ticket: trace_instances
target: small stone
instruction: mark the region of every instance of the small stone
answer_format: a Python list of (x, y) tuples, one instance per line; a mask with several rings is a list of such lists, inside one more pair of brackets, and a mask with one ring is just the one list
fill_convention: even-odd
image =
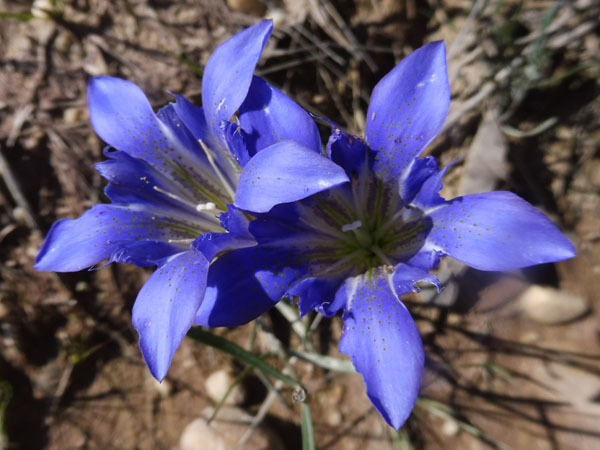
[(326, 421), (328, 425), (333, 426), (338, 426), (342, 423), (343, 419), (342, 415), (340, 411), (335, 409), (332, 409), (327, 413), (326, 417)]
[(81, 121), (85, 119), (85, 112), (82, 108), (74, 107), (68, 107), (63, 112), (63, 119), (65, 123), (69, 124), (73, 124)]
[(207, 449), (220, 450), (227, 450), (227, 449), (224, 437), (207, 423), (206, 419), (202, 418), (197, 418), (186, 426), (181, 436), (179, 444), (180, 450), (203, 450)]
[(77, 292), (84, 292), (89, 291), (91, 287), (90, 286), (88, 282), (81, 280), (83, 281), (78, 281), (75, 285), (74, 290)]
[(443, 424), (441, 428), (442, 433), (446, 436), (455, 436), (459, 433), (460, 429), (459, 425), (455, 420), (451, 419), (447, 419)]
[(565, 323), (576, 319), (582, 316), (588, 311), (589, 307), (585, 299), (563, 290), (535, 285), (532, 285), (523, 292), (519, 297), (517, 301), (521, 308), (529, 318), (539, 323), (552, 325)]
[[(211, 426), (224, 436), (227, 450), (234, 450), (238, 448), (239, 441), (246, 432), (252, 421), (253, 417), (241, 409), (236, 407), (227, 406), (219, 410), (215, 419), (211, 422)], [(279, 450), (285, 447), (274, 431), (263, 422), (254, 431), (244, 446), (245, 450)], [(210, 417), (213, 412), (213, 408), (208, 408), (203, 411), (203, 417)]]
[[(215, 403), (219, 403), (225, 395), (227, 391), (236, 378), (227, 370), (218, 370), (210, 375), (206, 380), (205, 385), (206, 391), (208, 395)], [(239, 405), (243, 403), (246, 397), (245, 390), (241, 384), (238, 384), (233, 387), (225, 402), (228, 405)]]
[(273, 20), (273, 25), (275, 29), (280, 28), (286, 25), (286, 21), (287, 17), (286, 13), (283, 9), (279, 8), (273, 8), (269, 9), (265, 15), (265, 18)]
[(165, 398), (169, 396), (172, 390), (172, 385), (168, 380), (164, 380), (160, 382), (150, 375), (150, 374), (147, 370), (147, 383), (160, 397)]
[[(202, 416), (196, 419), (186, 426), (180, 438), (180, 450), (236, 450), (240, 440), (248, 429), (252, 421), (252, 417), (240, 408), (226, 406), (219, 410), (216, 417), (212, 422), (208, 423), (208, 419), (214, 411), (211, 407), (204, 410)], [(256, 428), (244, 446), (245, 450), (278, 450), (285, 447), (277, 435), (263, 423)]]
[(53, 2), (50, 0), (35, 0), (31, 8), (31, 13), (35, 18), (47, 20), (51, 20), (51, 15), (55, 10)]

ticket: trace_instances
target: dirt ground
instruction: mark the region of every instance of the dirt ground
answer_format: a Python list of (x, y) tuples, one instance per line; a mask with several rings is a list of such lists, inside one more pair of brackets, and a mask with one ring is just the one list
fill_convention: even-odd
[[(238, 376), (246, 367), (241, 362), (189, 339), (185, 340), (163, 385), (153, 382), (143, 362), (131, 322), (131, 305), (149, 271), (124, 265), (70, 274), (38, 273), (31, 267), (45, 233), (57, 218), (76, 217), (103, 198), (103, 181), (92, 166), (102, 159), (102, 144), (90, 127), (85, 94), (86, 81), (93, 75), (116, 75), (138, 83), (156, 108), (172, 100), (167, 91), (181, 93), (199, 104), (202, 69), (215, 45), (261, 17), (273, 17), (276, 27), (257, 72), (312, 112), (329, 117), (351, 132), (362, 134), (369, 96), (374, 84), (404, 56), (427, 41), (446, 40), (453, 99), (444, 132), (427, 151), (445, 164), (459, 157), (463, 161), (446, 176), (446, 196), (500, 188), (515, 192), (547, 213), (574, 243), (579, 256), (569, 261), (503, 274), (482, 273), (447, 261), (438, 271), (446, 287), (440, 296), (425, 290), (407, 300), (422, 332), (428, 357), (420, 401), (401, 433), (394, 433), (377, 414), (366, 397), (360, 377), (289, 358), (288, 350), (303, 347), (339, 359), (340, 319), (323, 320), (303, 345), (278, 310), (268, 314), (260, 325), (214, 331), (246, 348), (256, 332), (253, 351), (274, 353), (267, 361), (281, 369), (288, 360), (307, 389), (318, 449), (600, 449), (600, 310), (600, 103), (598, 99), (600, 69), (599, 2), (595, 0), (556, 1), (550, 0), (245, 0), (112, 0), (0, 1), (0, 449), (177, 449), (184, 427), (215, 402), (206, 394), (205, 381), (212, 372), (225, 367)], [(277, 448), (301, 449), (300, 408), (288, 387), (267, 387), (252, 373), (242, 382), (247, 395), (240, 406), (278, 438)], [(264, 448), (250, 442), (244, 448)]]

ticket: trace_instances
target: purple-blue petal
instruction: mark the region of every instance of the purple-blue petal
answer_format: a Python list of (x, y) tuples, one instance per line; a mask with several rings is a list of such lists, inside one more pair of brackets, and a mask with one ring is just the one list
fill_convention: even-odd
[(274, 205), (300, 200), (314, 194), (344, 183), (349, 180), (343, 169), (339, 166), (323, 156), (293, 141), (282, 141), (259, 152), (246, 164), (241, 173), (234, 202), (237, 207), (254, 212), (268, 212)]
[(372, 93), (367, 114), (366, 135), (366, 142), (376, 153), (375, 170), (391, 181), (397, 180), (402, 173), (440, 131), (446, 118), (450, 101), (450, 90), (448, 81), (444, 43), (439, 41), (428, 44), (413, 52), (405, 58), (377, 84)]
[(261, 54), (272, 31), (272, 21), (264, 20), (241, 31), (217, 47), (209, 59), (204, 70), (202, 84), (202, 92), (204, 112), (206, 121), (215, 134), (219, 134), (221, 121), (228, 121), (236, 112), (246, 97), (252, 80), (254, 69), (260, 58)]
[(241, 126), (246, 134), (246, 141), (251, 157), (257, 152), (280, 141), (290, 139), (320, 154), (321, 149), (321, 140), (316, 124), (307, 112), (282, 92), (259, 77), (255, 76), (252, 81), (248, 94), (240, 109), (240, 118)]
[(341, 282), (340, 277), (332, 278), (325, 278), (307, 277), (294, 285), (287, 293), (290, 296), (295, 296), (299, 298), (298, 304), (301, 318), (312, 310), (321, 309), (323, 304), (330, 305), (334, 300), (337, 289)]
[(404, 172), (400, 181), (400, 197), (405, 204), (410, 204), (421, 189), (425, 181), (439, 172), (438, 162), (434, 156), (427, 156), (425, 157), (415, 159), (408, 169)]
[(442, 256), (441, 252), (428, 249), (422, 249), (405, 261), (406, 264), (423, 269), (424, 271), (428, 271), (437, 268), (440, 262)]
[(170, 228), (166, 219), (141, 211), (135, 211), (112, 205), (96, 205), (77, 219), (63, 219), (54, 223), (48, 233), (36, 258), (35, 269), (43, 271), (68, 272), (77, 271), (91, 267), (107, 259), (114, 262), (125, 261), (142, 266), (155, 264), (166, 257), (181, 251), (180, 247), (167, 243), (168, 239), (188, 237), (180, 231)]
[(390, 426), (399, 429), (407, 419), (417, 399), (424, 363), (424, 350), (418, 330), (409, 312), (391, 288), (387, 274), (380, 272), (372, 276), (366, 275), (358, 275), (349, 306), (344, 315), (344, 327), (339, 346), (340, 351), (350, 357), (356, 370), (362, 375), (370, 400)]
[(292, 285), (306, 273), (306, 269), (298, 262), (296, 255), (285, 249), (262, 247), (254, 247), (229, 252), (220, 257), (211, 265), (208, 278), (208, 285), (203, 302), (195, 318), (195, 324), (210, 327), (242, 325), (258, 317), (276, 304)]
[(221, 124), (221, 129), (223, 134), (223, 138), (231, 155), (232, 155), (241, 167), (244, 167), (250, 158), (249, 148), (247, 142), (248, 137), (242, 129), (240, 129), (240, 125), (235, 122), (229, 122), (223, 121)]
[(315, 310), (326, 317), (333, 317), (341, 309), (345, 309), (350, 303), (355, 292), (357, 281), (357, 277), (348, 277), (339, 285), (334, 297), (333, 297), (332, 301), (325, 301), (316, 306)]
[(173, 94), (177, 100), (173, 105), (176, 114), (193, 136), (196, 141), (200, 140), (204, 141), (211, 146), (216, 138), (206, 122), (205, 116), (203, 108), (195, 105), (189, 101), (182, 95)]
[(396, 295), (400, 296), (406, 293), (413, 292), (418, 292), (418, 288), (414, 284), (418, 282), (425, 282), (436, 286), (438, 293), (441, 289), (440, 283), (436, 276), (419, 267), (404, 263), (399, 263), (394, 267), (394, 271), (392, 277), (392, 282)]
[(230, 204), (227, 211), (219, 215), (219, 219), (222, 227), (228, 232), (247, 237), (252, 239), (252, 235), (249, 230), (250, 220), (248, 216), (241, 210)]
[(346, 133), (338, 128), (334, 126), (326, 147), (327, 154), (332, 161), (344, 168), (349, 176), (360, 173), (365, 167), (365, 161), (368, 156), (369, 150), (367, 146), (357, 137)]
[[(212, 172), (208, 161), (197, 140), (177, 112), (180, 108), (176, 108), (175, 104), (170, 104), (161, 109), (157, 116), (153, 111), (151, 106), (141, 89), (133, 83), (122, 79), (107, 77), (94, 77), (88, 84), (88, 98), (91, 122), (100, 137), (112, 147), (127, 153), (131, 156), (145, 161), (155, 169), (169, 178), (177, 179), (182, 186), (191, 187), (184, 179), (189, 178), (200, 184), (206, 184), (203, 180), (211, 178)], [(212, 190), (218, 190), (210, 179), (208, 183)]]
[(208, 262), (201, 253), (191, 250), (176, 255), (154, 272), (146, 282), (140, 291), (134, 305), (132, 315), (133, 324), (139, 335), (139, 344), (144, 358), (153, 376), (160, 381), (165, 377), (175, 352), (192, 325), (196, 313), (204, 296), (208, 266)]
[(163, 156), (170, 146), (161, 128), (160, 123), (145, 95), (139, 87), (130, 81), (111, 77), (93, 77), (88, 84), (88, 98), (90, 117), (94, 129), (101, 139), (113, 147), (143, 160), (160, 169), (164, 167)]
[(571, 243), (547, 217), (531, 205), (513, 193), (502, 191), (469, 195), (457, 198), (440, 207), (429, 214), (434, 226), (427, 239), (426, 248), (439, 251), (477, 269), (484, 270), (509, 270), (544, 263), (559, 261), (575, 256), (575, 251)]
[(219, 216), (221, 224), (227, 232), (223, 233), (203, 233), (192, 243), (192, 247), (204, 254), (206, 258), (210, 261), (220, 253), (231, 250), (252, 247), (258, 244), (249, 230), (250, 221), (242, 211), (232, 205), (228, 205), (228, 211)]
[(121, 151), (105, 152), (109, 159), (99, 163), (95, 164), (96, 169), (109, 182), (104, 192), (114, 205), (144, 205), (149, 209), (168, 211), (174, 215), (186, 217), (192, 219), (196, 215), (196, 211), (186, 204), (167, 196), (162, 192), (169, 192), (185, 199), (186, 195), (173, 181), (157, 171), (144, 161), (130, 156), (126, 153)]
[(172, 145), (171, 153), (177, 152), (177, 157), (183, 159), (184, 156), (190, 164), (199, 164), (205, 166), (209, 164), (206, 156), (204, 152), (201, 148), (197, 138), (193, 134), (179, 116), (176, 112), (181, 108), (176, 108), (174, 103), (170, 103), (158, 110), (157, 117), (167, 128), (162, 130), (166, 134), (168, 129), (170, 139), (169, 140)]
[(455, 160), (441, 170), (437, 171), (428, 178), (424, 180), (419, 191), (412, 200), (412, 204), (423, 210), (424, 210), (444, 204), (446, 201), (439, 193), (443, 187), (443, 178), (450, 167), (459, 161)]
[(254, 239), (230, 233), (207, 232), (200, 234), (196, 240), (192, 243), (192, 247), (203, 254), (210, 262), (215, 256), (227, 251), (255, 246), (256, 242)]

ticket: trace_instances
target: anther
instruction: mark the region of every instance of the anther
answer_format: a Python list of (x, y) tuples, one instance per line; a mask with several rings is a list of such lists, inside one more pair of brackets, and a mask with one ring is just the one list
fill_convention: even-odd
[(343, 225), (341, 229), (342, 229), (343, 232), (353, 231), (362, 226), (362, 221), (358, 220), (354, 222), (351, 222), (353, 223)]
[(207, 211), (211, 211), (216, 209), (216, 207), (215, 203), (211, 202), (206, 202), (208, 203), (203, 203), (196, 205), (196, 209), (198, 212)]

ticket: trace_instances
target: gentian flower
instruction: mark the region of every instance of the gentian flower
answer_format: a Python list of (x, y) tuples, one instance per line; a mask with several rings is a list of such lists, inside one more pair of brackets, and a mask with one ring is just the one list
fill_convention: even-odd
[[(116, 151), (106, 151), (107, 160), (96, 165), (97, 171), (109, 181), (104, 193), (113, 203), (96, 205), (77, 219), (64, 219), (54, 223), (47, 235), (35, 262), (36, 270), (68, 272), (90, 268), (104, 261), (132, 263), (139, 266), (158, 266), (139, 292), (133, 310), (133, 324), (139, 334), (141, 351), (153, 376), (160, 380), (164, 379), (174, 353), (190, 327), (204, 298), (210, 261), (224, 249), (255, 245), (253, 238), (247, 233), (247, 217), (231, 205), (241, 169), (254, 154), (278, 140), (294, 139), (303, 146), (320, 151), (320, 141), (316, 126), (308, 114), (278, 90), (252, 74), (272, 29), (272, 21), (263, 21), (234, 36), (216, 49), (207, 63), (202, 82), (203, 108), (197, 107), (181, 96), (155, 114), (141, 89), (129, 81), (106, 77), (92, 78), (88, 86), (88, 98), (91, 121), (96, 133)], [(217, 309), (210, 322), (212, 326), (229, 325), (228, 317)], [(225, 226), (231, 232), (206, 239), (205, 232), (223, 232)], [(198, 252), (193, 244), (196, 239), (203, 242), (205, 253)], [(269, 127), (269, 136), (261, 135), (265, 124)], [(203, 314), (211, 313), (213, 308), (206, 306)], [(198, 320), (197, 324), (208, 325), (206, 321)], [(233, 117), (239, 109), (239, 118)]]
[[(441, 130), (451, 101), (443, 42), (433, 42), (415, 51), (401, 62), (376, 85), (369, 103), (365, 139), (346, 134), (334, 125), (324, 155), (290, 142), (282, 152), (274, 145), (255, 154), (243, 168), (235, 198), (235, 206), (254, 213), (256, 219), (249, 224), (249, 231), (259, 245), (229, 252), (214, 262), (214, 276), (229, 280), (228, 285), (215, 285), (199, 310), (197, 320), (210, 323), (211, 313), (204, 311), (205, 306), (243, 300), (243, 308), (229, 307), (229, 315), (242, 321), (258, 315), (284, 297), (297, 298), (302, 316), (313, 309), (329, 317), (342, 310), (343, 330), (338, 350), (348, 355), (365, 382), (368, 396), (387, 423), (398, 430), (405, 422), (417, 399), (424, 362), (424, 348), (416, 325), (399, 297), (418, 288), (414, 284), (421, 281), (440, 287), (438, 279), (428, 271), (436, 267), (443, 256), (449, 256), (479, 270), (507, 270), (574, 257), (573, 246), (547, 217), (511, 192), (489, 192), (446, 200), (439, 195), (445, 170), (439, 170), (435, 157), (418, 157)], [(206, 251), (202, 242), (196, 242), (196, 249)]]

